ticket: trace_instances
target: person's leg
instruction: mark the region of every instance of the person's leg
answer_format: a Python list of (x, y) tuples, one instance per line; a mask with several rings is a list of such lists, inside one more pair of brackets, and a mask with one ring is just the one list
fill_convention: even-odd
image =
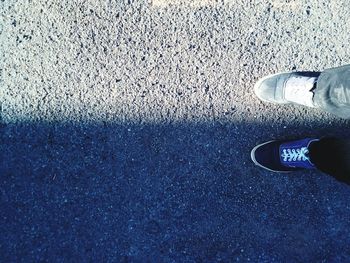
[(350, 140), (341, 139), (333, 138), (324, 138), (311, 144), (309, 148), (309, 153), (310, 159), (317, 169), (318, 169), (325, 173), (330, 175), (340, 181), (350, 184)]
[(258, 81), (254, 87), (255, 93), (261, 100), (274, 103), (285, 104), (297, 104), (312, 107), (319, 108), (325, 111), (336, 115), (342, 118), (350, 119), (350, 65), (329, 69), (322, 72), (294, 72), (274, 74), (263, 78)]
[(316, 107), (320, 108), (330, 113), (332, 113), (342, 118), (350, 119), (350, 64), (345, 66), (328, 69), (322, 72), (319, 77), (317, 81), (316, 87), (314, 91), (314, 96), (313, 101)]

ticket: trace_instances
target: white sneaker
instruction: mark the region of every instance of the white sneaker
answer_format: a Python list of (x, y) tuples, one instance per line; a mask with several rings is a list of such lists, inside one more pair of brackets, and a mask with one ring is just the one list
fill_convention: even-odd
[(321, 72), (291, 72), (289, 73), (281, 73), (267, 76), (259, 80), (254, 87), (255, 93), (261, 100), (268, 102), (283, 104), (297, 104), (306, 106), (311, 107), (315, 107), (313, 100), (314, 95), (313, 91), (316, 87), (317, 79)]

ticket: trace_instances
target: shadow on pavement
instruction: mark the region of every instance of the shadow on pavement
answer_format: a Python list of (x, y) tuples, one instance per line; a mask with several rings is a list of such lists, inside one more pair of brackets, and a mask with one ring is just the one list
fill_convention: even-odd
[(236, 259), (258, 261), (317, 261), (321, 260), (344, 261), (350, 257), (347, 247), (350, 242), (350, 187), (318, 172), (304, 172), (287, 175), (269, 173), (254, 166), (250, 160), (250, 151), (257, 143), (274, 138), (286, 138), (293, 130), (295, 136), (325, 135), (348, 136), (349, 123), (335, 124), (312, 123), (308, 126), (286, 128), (254, 123), (226, 124), (219, 123), (207, 124), (104, 124), (86, 125), (30, 123), (1, 125), (1, 164), (0, 173), (1, 233), (0, 254), (1, 261), (73, 261), (150, 262), (176, 262), (226, 261)]

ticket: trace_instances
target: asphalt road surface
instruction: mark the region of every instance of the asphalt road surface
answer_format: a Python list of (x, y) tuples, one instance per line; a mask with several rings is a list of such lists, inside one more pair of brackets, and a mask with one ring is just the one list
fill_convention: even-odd
[(0, 5), (0, 99), (1, 106), (0, 137), (0, 262), (339, 262), (350, 261), (350, 187), (316, 171), (281, 174), (267, 172), (255, 166), (250, 159), (250, 150), (257, 144), (270, 139), (329, 135), (349, 137), (350, 123), (320, 111), (296, 106), (271, 105), (259, 101), (254, 95), (252, 88), (257, 79), (267, 74), (293, 70), (318, 70), (350, 63), (350, 4), (349, 0), (231, 1), (198, 0), (188, 1), (153, 0), (19, 1), (1, 0)]

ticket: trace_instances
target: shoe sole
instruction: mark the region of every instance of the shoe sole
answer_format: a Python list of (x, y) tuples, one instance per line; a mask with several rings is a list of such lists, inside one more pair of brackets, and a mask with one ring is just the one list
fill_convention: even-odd
[(256, 161), (255, 157), (255, 153), (256, 149), (257, 149), (262, 146), (268, 144), (272, 142), (276, 142), (276, 140), (273, 140), (266, 142), (258, 145), (253, 148), (251, 152), (251, 158), (254, 164), (264, 169), (272, 172), (281, 173), (289, 173), (293, 171), (279, 171), (270, 169), (262, 165)]

